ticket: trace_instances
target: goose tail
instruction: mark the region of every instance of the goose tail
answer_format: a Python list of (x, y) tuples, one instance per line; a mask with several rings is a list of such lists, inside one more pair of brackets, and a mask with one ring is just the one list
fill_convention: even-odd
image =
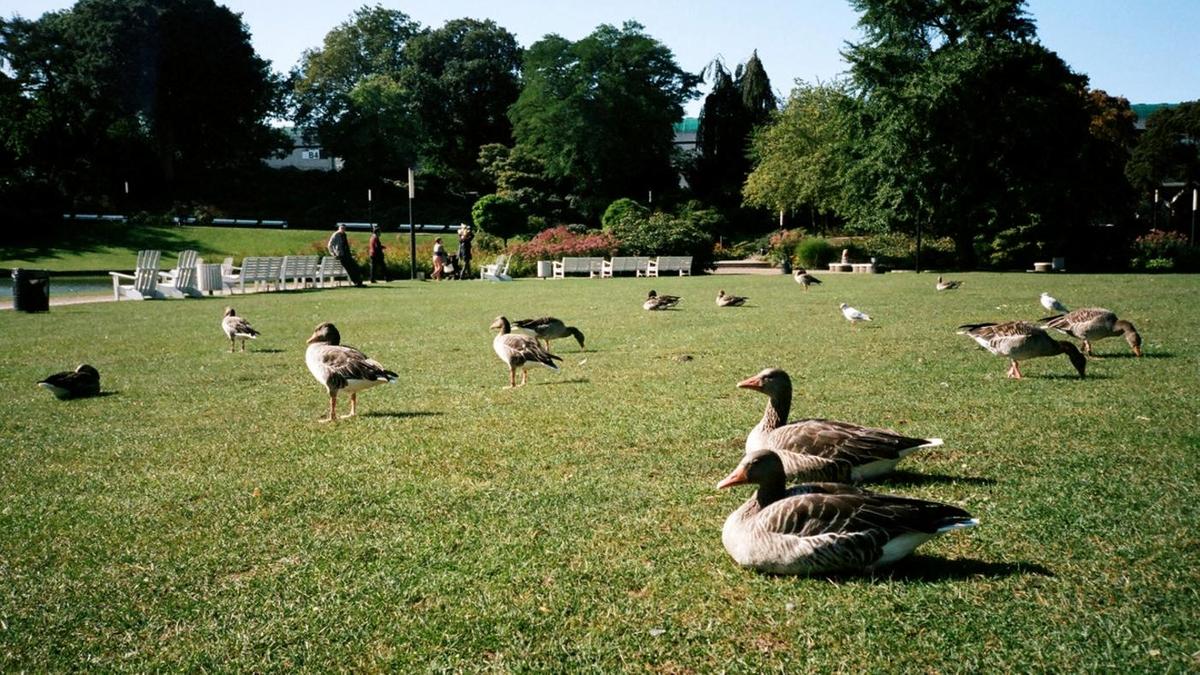
[(971, 517), (960, 518), (949, 521), (938, 527), (937, 534), (959, 529), (964, 529), (977, 526), (981, 523), (978, 518)]

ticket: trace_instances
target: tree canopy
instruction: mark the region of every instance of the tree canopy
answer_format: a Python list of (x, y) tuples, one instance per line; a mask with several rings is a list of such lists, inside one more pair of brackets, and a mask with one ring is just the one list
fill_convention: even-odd
[(1147, 119), (1145, 132), (1133, 154), (1127, 170), (1128, 178), (1142, 191), (1150, 192), (1166, 181), (1200, 182), (1200, 101), (1190, 101), (1173, 108), (1165, 108), (1157, 111)]

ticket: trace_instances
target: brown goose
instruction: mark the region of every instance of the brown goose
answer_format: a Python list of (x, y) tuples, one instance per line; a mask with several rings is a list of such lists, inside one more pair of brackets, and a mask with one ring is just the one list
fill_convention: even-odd
[(1085, 355), (1094, 356), (1090, 341), (1123, 335), (1136, 357), (1142, 356), (1140, 335), (1130, 321), (1120, 320), (1112, 311), (1102, 308), (1086, 308), (1069, 312), (1065, 314), (1045, 318), (1040, 321), (1050, 327), (1082, 340)]
[(722, 543), (736, 563), (744, 567), (771, 574), (816, 574), (840, 571), (870, 571), (904, 558), (922, 543), (945, 532), (977, 525), (978, 521), (961, 508), (947, 504), (876, 493), (850, 486), (830, 483), (809, 483), (787, 490), (783, 463), (775, 451), (761, 449), (745, 456), (736, 469), (716, 485), (718, 489), (743, 484), (757, 484), (758, 490), (726, 519), (722, 532)]
[(992, 323), (965, 324), (959, 327), (958, 333), (968, 335), (991, 353), (1009, 358), (1011, 363), (1006, 376), (1018, 379), (1022, 377), (1019, 367), (1019, 360), (1065, 354), (1079, 373), (1081, 379), (1085, 377), (1086, 359), (1071, 342), (1063, 340), (1055, 340), (1040, 327), (1028, 322), (1015, 321), (998, 324)]
[(340, 333), (332, 323), (325, 322), (318, 325), (311, 337), (307, 340), (306, 365), (317, 381), (325, 386), (330, 398), (329, 416), (321, 421), (336, 421), (336, 405), (338, 393), (343, 390), (350, 394), (351, 410), (347, 417), (356, 416), (356, 396), (359, 391), (381, 384), (397, 382), (398, 374), (385, 369), (381, 364), (354, 348), (340, 344)]
[(822, 283), (818, 278), (808, 273), (804, 268), (794, 270), (794, 279), (797, 283), (801, 284), (806, 292), (811, 285), (817, 285)]
[(512, 326), (533, 332), (536, 338), (545, 342), (545, 349), (549, 349), (551, 340), (572, 336), (578, 342), (580, 349), (584, 351), (584, 334), (575, 327), (566, 326), (563, 321), (553, 317), (538, 317), (540, 318), (517, 320), (512, 322)]
[(956, 280), (943, 280), (943, 276), (939, 276), (936, 283), (935, 288), (937, 291), (941, 291), (957, 289), (961, 286), (961, 282)]
[(651, 311), (659, 311), (673, 308), (680, 302), (681, 298), (677, 296), (669, 295), (658, 295), (654, 289), (649, 291), (646, 301), (643, 304), (643, 309)]
[(792, 397), (792, 384), (787, 372), (777, 368), (768, 368), (736, 385), (766, 394), (769, 398), (763, 417), (746, 438), (745, 449), (747, 454), (763, 449), (775, 449), (783, 463), (787, 481), (824, 481), (847, 482), (871, 479), (892, 472), (900, 460), (918, 449), (943, 445), (942, 439), (906, 437), (887, 430), (824, 419), (807, 419), (787, 423)]
[(498, 316), (490, 327), (499, 331), (493, 342), (493, 347), (498, 357), (509, 366), (510, 374), (510, 387), (515, 387), (515, 372), (518, 367), (522, 369), (522, 386), (526, 384), (529, 364), (541, 365), (557, 372), (560, 368), (554, 363), (555, 359), (562, 362), (562, 358), (549, 352), (541, 347), (536, 338), (511, 332), (511, 324), (505, 316)]
[(748, 299), (748, 297), (733, 295), (727, 295), (724, 290), (720, 290), (716, 299), (717, 307), (743, 306)]
[(81, 364), (73, 371), (66, 371), (53, 374), (38, 382), (37, 385), (52, 392), (55, 397), (61, 400), (94, 396), (98, 395), (100, 391), (100, 379), (97, 369), (87, 364)]
[(236, 341), (241, 339), (241, 351), (245, 351), (246, 339), (256, 339), (261, 333), (255, 329), (242, 317), (237, 316), (235, 310), (231, 307), (226, 307), (222, 321), (222, 328), (231, 343), (231, 353), (235, 351)]

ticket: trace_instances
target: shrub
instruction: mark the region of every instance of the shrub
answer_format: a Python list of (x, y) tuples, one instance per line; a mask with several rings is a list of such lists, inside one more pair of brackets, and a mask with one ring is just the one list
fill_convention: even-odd
[(601, 218), (602, 227), (606, 230), (611, 230), (616, 223), (622, 220), (627, 216), (632, 215), (643, 218), (649, 215), (649, 209), (635, 200), (628, 198), (622, 198), (611, 203), (607, 208)]
[(555, 260), (565, 257), (600, 257), (611, 256), (618, 250), (619, 242), (612, 233), (594, 230), (577, 233), (569, 225), (561, 225), (541, 232), (528, 241), (514, 244), (509, 247), (509, 253), (513, 256), (509, 270), (513, 276), (529, 276), (535, 271), (535, 265), (538, 260)]
[(630, 211), (620, 220), (611, 224), (608, 230), (619, 239), (621, 253), (628, 255), (692, 255), (695, 268), (704, 269), (711, 267), (713, 250), (712, 237), (702, 225), (711, 222), (713, 215), (703, 210), (686, 210), (678, 215), (657, 211), (646, 216)]
[(771, 235), (767, 244), (767, 255), (774, 263), (781, 264), (786, 260), (790, 262), (796, 251), (798, 245), (805, 237), (804, 229), (783, 229)]
[(483, 196), (473, 205), (471, 213), (473, 221), (478, 229), (488, 232), (505, 240), (525, 232), (527, 225), (527, 219), (520, 207), (516, 202), (500, 195), (492, 194)]
[(806, 268), (813, 268), (818, 269), (824, 267), (838, 256), (838, 252), (830, 242), (822, 238), (810, 237), (803, 239), (795, 246), (794, 253), (797, 263)]
[(1131, 265), (1136, 269), (1151, 271), (1193, 271), (1200, 268), (1200, 247), (1190, 245), (1186, 236), (1176, 232), (1152, 229), (1148, 233), (1137, 238), (1133, 245)]

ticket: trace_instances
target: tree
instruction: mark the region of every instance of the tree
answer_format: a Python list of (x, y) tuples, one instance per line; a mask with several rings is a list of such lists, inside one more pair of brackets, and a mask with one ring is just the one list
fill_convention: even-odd
[(1171, 108), (1164, 108), (1155, 112), (1147, 119), (1145, 131), (1133, 152), (1127, 171), (1128, 178), (1145, 194), (1157, 188), (1165, 181), (1200, 182), (1200, 101), (1190, 101)]
[(601, 210), (616, 197), (646, 195), (648, 191), (672, 189), (678, 181), (671, 160), (673, 148), (673, 124), (683, 116), (682, 104), (695, 95), (696, 78), (681, 71), (669, 49), (644, 33), (642, 25), (628, 21), (619, 29), (606, 24), (576, 43), (551, 34), (527, 49), (524, 61), (524, 88), (510, 112), (516, 143), (543, 163), (549, 178), (565, 181), (574, 197), (575, 206), (589, 219), (598, 219)]
[(501, 238), (506, 248), (508, 238), (524, 233), (528, 220), (517, 203), (503, 196), (492, 194), (481, 197), (474, 205), (471, 212), (473, 221), (478, 228), (487, 233)]
[(496, 194), (517, 203), (523, 212), (531, 216), (560, 221), (568, 219), (571, 214), (560, 194), (563, 190), (562, 184), (548, 177), (543, 163), (535, 157), (523, 146), (511, 148), (498, 144), (487, 144), (480, 149), (479, 163), (484, 174), (494, 187)]

